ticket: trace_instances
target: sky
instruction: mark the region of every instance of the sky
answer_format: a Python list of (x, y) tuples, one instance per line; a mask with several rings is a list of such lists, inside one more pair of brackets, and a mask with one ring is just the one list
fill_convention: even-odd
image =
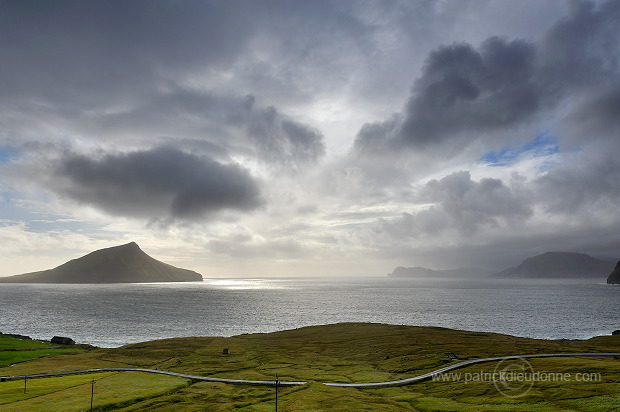
[(603, 257), (620, 258), (620, 1), (508, 0), (403, 0), (265, 1), (153, 0), (66, 1), (2, 0), (0, 10), (0, 277), (51, 268), (95, 250), (136, 241), (151, 257), (199, 272), (205, 277), (384, 276), (398, 266), (421, 266), (434, 269), (472, 268), (499, 269), (518, 265), (524, 258), (549, 251), (581, 252)]

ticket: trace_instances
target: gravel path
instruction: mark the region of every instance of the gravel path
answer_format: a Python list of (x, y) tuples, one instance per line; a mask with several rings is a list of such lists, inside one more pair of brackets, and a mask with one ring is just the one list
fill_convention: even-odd
[[(382, 382), (366, 383), (333, 383), (327, 382), (322, 384), (333, 387), (343, 387), (366, 388), (390, 386), (400, 386), (414, 383), (430, 379), (434, 376), (453, 370), (476, 364), (497, 361), (537, 358), (564, 357), (616, 357), (620, 358), (620, 353), (559, 353), (557, 354), (543, 354), (519, 355), (473, 359), (464, 361), (454, 364), (420, 375), (400, 380)], [(1, 381), (30, 379), (68, 375), (107, 372), (123, 372), (127, 371), (153, 373), (203, 381), (226, 383), (233, 384), (263, 385), (276, 386), (276, 381), (245, 380), (218, 378), (184, 374), (153, 369), (133, 368), (97, 368), (91, 369), (37, 374), (0, 377)], [(278, 386), (295, 386), (304, 385), (308, 382), (302, 381), (277, 381)]]

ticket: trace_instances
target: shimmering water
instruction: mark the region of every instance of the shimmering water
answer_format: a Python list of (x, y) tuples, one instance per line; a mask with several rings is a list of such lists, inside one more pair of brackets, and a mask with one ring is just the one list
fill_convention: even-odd
[(620, 293), (620, 287), (593, 282), (486, 280), (455, 280), (445, 279), (423, 280), (382, 278), (294, 279), (208, 279), (201, 283), (80, 285), (0, 284), (0, 332), (26, 334), (34, 338), (49, 339), (54, 335), (69, 336), (78, 342), (108, 347), (162, 338), (189, 336), (228, 336), (245, 333), (268, 332), (312, 325), (346, 322), (372, 322), (413, 325), (429, 325), (470, 330), (486, 331), (538, 338), (586, 338), (620, 329), (620, 313), (617, 309)]

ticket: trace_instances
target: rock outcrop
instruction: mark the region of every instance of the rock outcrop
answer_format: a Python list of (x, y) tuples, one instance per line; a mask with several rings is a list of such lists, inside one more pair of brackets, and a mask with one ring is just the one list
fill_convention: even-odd
[(619, 260), (614, 269), (607, 279), (607, 283), (610, 284), (620, 284), (620, 262)]

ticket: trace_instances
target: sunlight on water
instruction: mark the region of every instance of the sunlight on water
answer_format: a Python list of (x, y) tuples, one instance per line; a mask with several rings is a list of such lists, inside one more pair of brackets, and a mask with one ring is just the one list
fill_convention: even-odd
[(503, 333), (537, 338), (572, 339), (610, 333), (620, 327), (620, 312), (609, 309), (617, 306), (620, 288), (598, 283), (566, 283), (529, 281), (424, 279), (353, 278), (341, 279), (273, 279), (207, 279), (203, 282), (134, 284), (66, 285), (40, 284), (0, 284), (0, 331), (27, 335), (41, 339), (51, 339), (53, 335), (69, 336), (78, 342), (110, 347), (154, 339), (189, 336), (230, 336), (245, 333), (262, 333), (313, 325), (346, 322), (369, 322), (442, 327)]
[(289, 288), (276, 280), (266, 279), (206, 279), (202, 282), (210, 287), (229, 290), (247, 290), (276, 289), (287, 289)]
[[(291, 289), (291, 286), (285, 284), (285, 280), (279, 279), (246, 279), (215, 278), (211, 279), (204, 279), (204, 281), (192, 282), (162, 282), (140, 283), (135, 283), (129, 284), (135, 287), (152, 287), (162, 289), (202, 289), (227, 290), (268, 290)], [(75, 287), (80, 285), (71, 285)]]

